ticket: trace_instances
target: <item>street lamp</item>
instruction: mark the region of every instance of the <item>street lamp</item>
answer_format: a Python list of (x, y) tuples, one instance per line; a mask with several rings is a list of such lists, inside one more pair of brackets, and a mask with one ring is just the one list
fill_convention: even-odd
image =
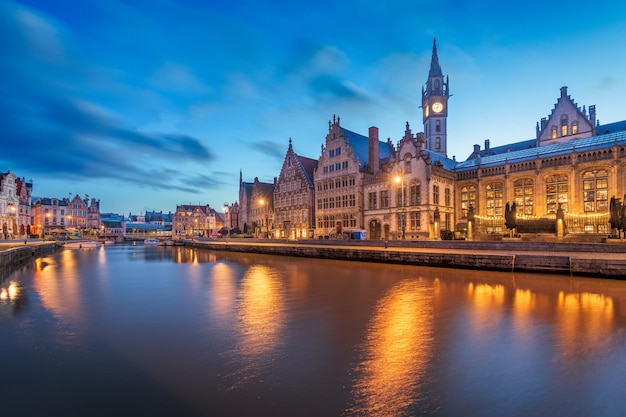
[(228, 216), (229, 208), (227, 203), (224, 203), (223, 209), (224, 213), (225, 226), (227, 229), (227, 240), (230, 236), (230, 229), (231, 223), (228, 218)]
[[(268, 205), (269, 203), (262, 199), (261, 198), (259, 202), (261, 206), (265, 206), (265, 217), (267, 233), (267, 237), (269, 240), (269, 231), (268, 212)], [(262, 227), (261, 230), (262, 232)]]
[[(394, 179), (394, 180), (396, 184), (400, 183), (401, 185), (401, 208), (402, 206), (401, 219), (402, 239), (405, 240), (405, 205), (404, 184), (404, 180), (402, 175), (396, 175)], [(400, 172), (402, 171), (397, 171)]]

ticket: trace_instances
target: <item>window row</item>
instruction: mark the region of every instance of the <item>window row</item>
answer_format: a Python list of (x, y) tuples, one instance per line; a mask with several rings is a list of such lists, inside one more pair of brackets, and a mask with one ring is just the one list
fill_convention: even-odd
[(321, 198), (317, 200), (317, 209), (321, 210), (324, 209), (329, 209), (351, 207), (356, 207), (356, 199), (355, 194), (351, 194), (347, 195), (337, 196), (333, 197)]
[[(608, 171), (602, 169), (587, 172), (583, 174), (583, 198), (584, 212), (588, 213), (607, 212), (609, 207), (608, 182)], [(568, 212), (569, 194), (570, 190), (568, 176), (564, 174), (558, 174), (547, 177), (545, 183), (546, 214), (555, 214), (560, 206), (564, 212)], [(527, 178), (513, 181), (513, 194), (517, 213), (523, 215), (535, 215), (535, 185), (532, 179)], [(485, 191), (485, 215), (490, 216), (503, 216), (503, 184), (499, 182), (486, 184)], [(462, 217), (466, 217), (469, 207), (476, 207), (477, 194), (475, 185), (469, 185), (462, 188), (460, 193)]]
[(354, 177), (347, 178), (340, 178), (322, 182), (317, 184), (317, 191), (324, 191), (336, 189), (346, 187), (350, 187), (354, 186), (356, 182)]
[(339, 223), (343, 228), (357, 228), (357, 219), (355, 215), (349, 214), (343, 214), (341, 215), (333, 215), (321, 216), (317, 217), (317, 227), (326, 229), (331, 228), (336, 228)]
[(348, 169), (349, 165), (349, 161), (344, 161), (339, 163), (333, 164), (326, 166), (323, 167), (323, 171), (325, 174), (327, 173)]

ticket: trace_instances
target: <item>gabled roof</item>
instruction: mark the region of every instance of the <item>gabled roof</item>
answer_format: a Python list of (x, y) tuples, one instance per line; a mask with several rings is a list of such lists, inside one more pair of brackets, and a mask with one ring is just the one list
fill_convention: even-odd
[(575, 152), (591, 151), (605, 148), (617, 145), (622, 146), (626, 145), (626, 131), (619, 132), (579, 139), (532, 148), (481, 157), (457, 163), (456, 168), (457, 171), (465, 171), (475, 169), (480, 166), (481, 167), (496, 166), (505, 163), (514, 163), (532, 160), (541, 158), (564, 155), (569, 155)]
[[(359, 159), (359, 170), (363, 170), (369, 163), (369, 138), (344, 128), (341, 128), (343, 132), (345, 141), (349, 143), (350, 147), (352, 147), (354, 151), (354, 156)], [(379, 151), (379, 158), (381, 163), (386, 162), (393, 153), (391, 145), (387, 142), (378, 141)]]
[(458, 163), (456, 160), (450, 159), (436, 152), (428, 150), (424, 150), (424, 152), (430, 159), (433, 165), (441, 166), (445, 169), (451, 171), (456, 167)]
[(305, 175), (307, 182), (310, 188), (314, 187), (313, 178), (314, 172), (318, 165), (319, 161), (314, 159), (300, 156), (294, 153), (296, 161), (300, 166), (302, 171)]

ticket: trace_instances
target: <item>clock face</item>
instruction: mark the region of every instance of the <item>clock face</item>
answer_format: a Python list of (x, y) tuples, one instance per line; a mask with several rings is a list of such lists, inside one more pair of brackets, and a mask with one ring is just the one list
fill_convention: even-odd
[(440, 102), (435, 102), (432, 104), (432, 108), (433, 112), (438, 113), (442, 112), (444, 107), (443, 108), (443, 104)]

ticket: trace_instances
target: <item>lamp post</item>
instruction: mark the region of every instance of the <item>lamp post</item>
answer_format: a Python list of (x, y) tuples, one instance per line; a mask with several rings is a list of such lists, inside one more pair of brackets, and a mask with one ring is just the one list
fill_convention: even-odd
[[(401, 214), (401, 222), (402, 236), (402, 240), (405, 240), (405, 212), (404, 214), (405, 206), (404, 183), (403, 175), (400, 174), (395, 176), (394, 180), (396, 184), (401, 184), (401, 205), (402, 209)], [(398, 172), (401, 173), (400, 169)]]
[[(265, 209), (265, 218), (267, 234), (267, 239), (269, 239), (269, 231), (268, 212), (268, 201), (267, 203), (264, 199), (260, 199), (259, 204), (263, 207), (264, 205)], [(262, 229), (261, 227), (261, 231), (262, 233)]]
[(229, 239), (230, 235), (230, 229), (231, 223), (228, 218), (228, 216), (229, 208), (227, 203), (224, 203), (223, 209), (224, 213), (225, 227), (226, 225), (227, 231), (227, 239)]

